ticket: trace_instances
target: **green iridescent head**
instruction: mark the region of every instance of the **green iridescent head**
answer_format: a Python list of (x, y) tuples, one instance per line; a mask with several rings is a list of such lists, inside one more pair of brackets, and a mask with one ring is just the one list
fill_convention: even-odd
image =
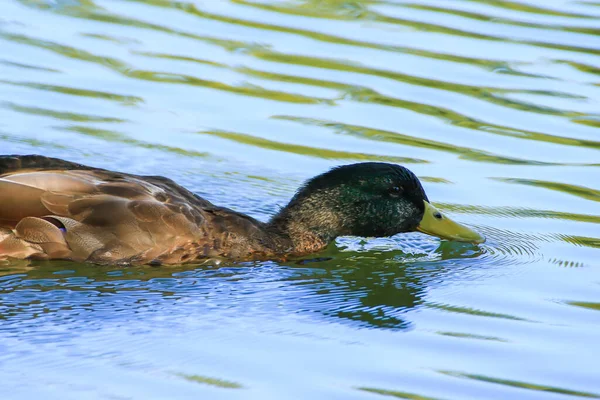
[(484, 241), (483, 236), (449, 219), (431, 205), (418, 178), (409, 169), (395, 164), (368, 162), (337, 167), (306, 182), (283, 210), (273, 219), (273, 223), (290, 231), (310, 233), (324, 241), (330, 241), (339, 236), (385, 237), (404, 232), (419, 231), (446, 239), (479, 243)]

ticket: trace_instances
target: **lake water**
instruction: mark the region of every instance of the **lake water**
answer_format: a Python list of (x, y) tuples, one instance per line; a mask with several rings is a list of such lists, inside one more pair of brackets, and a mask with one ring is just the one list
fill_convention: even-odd
[(0, 391), (2, 400), (57, 399), (420, 399), (555, 399), (600, 398), (600, 21), (599, 1), (533, 0), (498, 1), (470, 0), (203, 0), (191, 1), (143, 0), (3, 0), (0, 9), (0, 153), (37, 153), (131, 173), (167, 175), (208, 199), (265, 220), (285, 204), (304, 180), (337, 165), (371, 159), (405, 164), (421, 178), (431, 201), (452, 216), (486, 234), (488, 241), (480, 246), (446, 242), (416, 233), (384, 239), (341, 238), (315, 262), (272, 262), (171, 267), (102, 267), (65, 262), (0, 264)]

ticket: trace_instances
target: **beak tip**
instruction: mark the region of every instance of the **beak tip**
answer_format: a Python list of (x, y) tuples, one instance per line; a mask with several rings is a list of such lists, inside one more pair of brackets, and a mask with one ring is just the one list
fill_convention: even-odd
[(474, 244), (482, 244), (486, 242), (486, 237), (482, 235), (479, 235), (479, 238), (478, 238), (474, 240), (473, 241)]
[(469, 243), (477, 245), (482, 244), (486, 242), (486, 237), (482, 235), (478, 234), (476, 235), (478, 236), (466, 237), (440, 237), (443, 239), (451, 241), (463, 242), (464, 243)]
[(456, 238), (455, 240), (475, 244), (482, 244), (486, 242), (486, 237), (478, 232), (472, 231), (468, 233), (470, 234), (464, 236), (460, 238)]

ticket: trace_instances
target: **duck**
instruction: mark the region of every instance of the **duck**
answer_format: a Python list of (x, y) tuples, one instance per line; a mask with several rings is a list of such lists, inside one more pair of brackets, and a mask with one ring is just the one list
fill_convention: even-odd
[(196, 263), (212, 259), (237, 261), (284, 260), (320, 252), (340, 236), (387, 237), (402, 233), (417, 231), (444, 239), (479, 244), (485, 241), (484, 236), (450, 219), (431, 204), (417, 176), (404, 166), (380, 162), (366, 162), (339, 166), (310, 179), (299, 188), (288, 204), (264, 222), (228, 208), (217, 206), (164, 176), (144, 176), (112, 171), (40, 155), (2, 155), (0, 159), (0, 259), (65, 260), (98, 264), (135, 264), (166, 265)]

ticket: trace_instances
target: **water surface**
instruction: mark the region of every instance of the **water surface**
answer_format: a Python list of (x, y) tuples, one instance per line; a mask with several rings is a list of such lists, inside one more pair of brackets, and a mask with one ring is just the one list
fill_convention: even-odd
[(382, 239), (341, 238), (314, 262), (218, 264), (176, 267), (101, 267), (64, 262), (43, 263), (11, 262), (0, 264), (0, 389), (3, 399), (375, 399), (557, 399), (600, 398), (598, 333), (600, 328), (600, 3), (595, 1), (261, 0), (168, 1), (164, 0), (4, 0), (0, 12), (0, 153), (37, 153), (131, 173), (166, 175), (214, 202), (265, 220), (285, 204), (304, 180), (339, 164), (370, 160), (403, 163), (421, 178), (431, 201), (453, 217), (485, 233), (489, 240), (482, 246), (444, 242), (417, 233)]

